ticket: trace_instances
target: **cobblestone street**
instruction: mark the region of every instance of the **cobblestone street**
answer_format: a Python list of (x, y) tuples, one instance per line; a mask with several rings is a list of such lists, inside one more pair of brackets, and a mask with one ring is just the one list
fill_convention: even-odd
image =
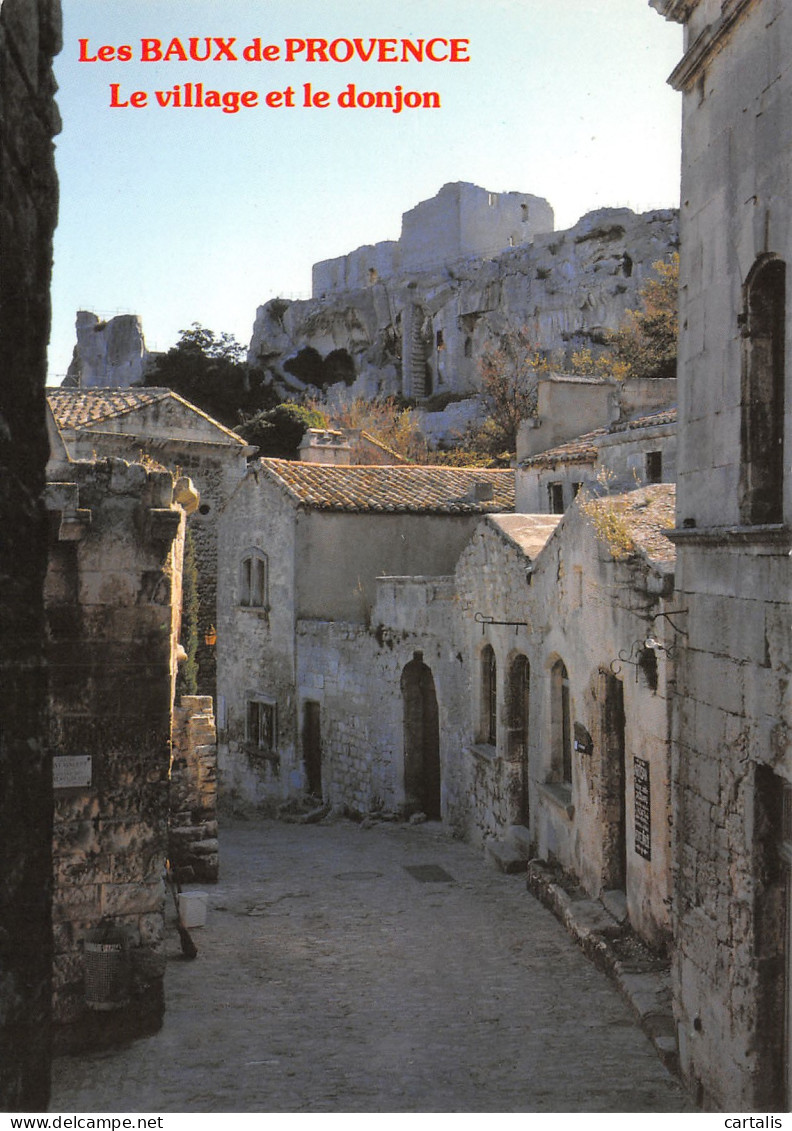
[(168, 934), (167, 1011), (162, 1032), (113, 1051), (55, 1060), (52, 1112), (681, 1112), (694, 1110), (677, 1081), (666, 1071), (614, 987), (587, 960), (549, 912), (526, 892), (524, 878), (504, 875), (487, 866), (480, 853), (444, 834), (438, 824), (361, 826), (348, 822), (304, 826), (260, 820), (223, 825), (221, 832), (221, 881), (210, 892), (207, 926), (192, 932), (200, 954), (193, 963), (182, 959), (173, 920)]

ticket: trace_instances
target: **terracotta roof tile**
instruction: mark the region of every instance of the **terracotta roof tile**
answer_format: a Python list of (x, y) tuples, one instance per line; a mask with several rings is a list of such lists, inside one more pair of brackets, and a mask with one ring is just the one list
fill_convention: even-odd
[(48, 391), (47, 398), (59, 428), (81, 428), (132, 412), (174, 395), (168, 388), (136, 388), (116, 389), (106, 388), (90, 390), (61, 389)]
[(153, 405), (168, 401), (175, 403), (208, 423), (231, 442), (244, 446), (246, 441), (199, 408), (168, 388), (150, 387), (134, 388), (107, 388), (86, 390), (68, 389), (48, 390), (47, 399), (59, 430), (70, 429), (74, 430), (89, 429), (112, 419), (117, 419)]
[(585, 434), (574, 439), (525, 459), (520, 462), (520, 468), (548, 468), (560, 463), (586, 463), (595, 461), (598, 453), (597, 440), (607, 434), (607, 429), (601, 428)]
[(613, 423), (609, 428), (609, 432), (616, 433), (642, 428), (677, 423), (677, 408), (673, 407), (661, 411), (622, 422)]
[(310, 509), (339, 512), (475, 514), (511, 511), (514, 507), (514, 471), (471, 469), (431, 466), (323, 465), (265, 458), (259, 463), (287, 492), (295, 501)]

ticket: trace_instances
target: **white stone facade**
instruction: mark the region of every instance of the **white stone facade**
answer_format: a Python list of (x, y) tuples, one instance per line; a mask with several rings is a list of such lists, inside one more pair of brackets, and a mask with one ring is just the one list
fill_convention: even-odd
[(670, 80), (684, 95), (680, 282), (681, 286), (680, 415), (678, 478), (678, 606), (685, 610), (686, 645), (679, 663), (674, 725), (675, 828), (675, 996), (683, 1071), (703, 1104), (725, 1110), (788, 1111), (790, 1100), (790, 992), (788, 800), (792, 786), (792, 707), (790, 703), (792, 571), (789, 526), (792, 519), (790, 329), (788, 266), (792, 253), (792, 75), (787, 64), (792, 50), (792, 9), (782, 0), (704, 2), (652, 0), (661, 13), (686, 25), (685, 54)]

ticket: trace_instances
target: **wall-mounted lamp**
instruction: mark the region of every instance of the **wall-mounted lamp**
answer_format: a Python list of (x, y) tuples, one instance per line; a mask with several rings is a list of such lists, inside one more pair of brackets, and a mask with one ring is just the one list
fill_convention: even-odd
[(213, 624), (211, 625), (204, 635), (204, 641), (207, 647), (211, 647), (215, 646), (217, 641), (217, 632)]
[[(643, 639), (634, 641), (628, 650), (621, 650), (616, 658), (610, 663), (610, 670), (615, 675), (620, 674), (623, 664), (628, 663), (636, 667), (636, 681), (639, 667), (643, 672), (652, 691), (657, 689), (657, 655), (664, 654), (670, 659), (675, 658), (678, 648), (676, 639), (680, 636), (686, 636), (687, 632), (674, 622), (673, 617), (686, 613), (687, 608), (670, 612), (659, 612), (650, 619), (648, 633)], [(655, 624), (661, 619), (667, 620), (675, 634), (671, 644), (665, 644), (653, 631)]]

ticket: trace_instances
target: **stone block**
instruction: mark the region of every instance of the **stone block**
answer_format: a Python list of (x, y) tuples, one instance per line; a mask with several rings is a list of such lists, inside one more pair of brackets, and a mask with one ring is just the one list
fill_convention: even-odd
[(506, 874), (517, 874), (526, 872), (527, 860), (517, 849), (497, 840), (489, 839), (485, 846), (485, 858), (500, 871)]
[(113, 917), (121, 915), (141, 915), (154, 912), (161, 912), (164, 905), (164, 885), (162, 881), (155, 883), (137, 883), (110, 885), (104, 885), (101, 891), (102, 914)]

